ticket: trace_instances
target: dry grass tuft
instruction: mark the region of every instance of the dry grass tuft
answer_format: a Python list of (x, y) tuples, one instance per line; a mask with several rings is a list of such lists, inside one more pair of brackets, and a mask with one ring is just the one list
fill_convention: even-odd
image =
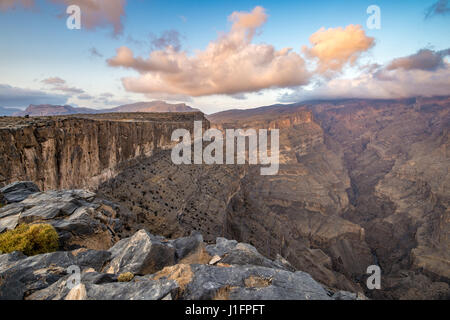
[(193, 273), (190, 266), (186, 264), (177, 264), (177, 265), (165, 267), (164, 269), (155, 274), (153, 278), (157, 280), (164, 277), (168, 279), (176, 281), (179, 286), (181, 291), (184, 291), (186, 287), (192, 280), (194, 274)]
[(210, 260), (211, 262), (212, 257), (208, 254), (204, 246), (200, 246), (196, 251), (185, 257), (178, 263), (183, 264), (208, 264)]
[(250, 276), (250, 277), (244, 280), (245, 286), (249, 288), (261, 288), (269, 286), (272, 284), (272, 279), (265, 278), (254, 276)]
[(125, 272), (127, 273), (123, 273), (119, 275), (117, 279), (119, 283), (120, 282), (129, 282), (134, 279), (134, 274), (130, 272)]

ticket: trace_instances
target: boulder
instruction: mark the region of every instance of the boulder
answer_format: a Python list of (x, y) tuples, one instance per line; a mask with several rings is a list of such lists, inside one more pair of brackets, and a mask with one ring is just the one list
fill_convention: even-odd
[(222, 256), (234, 249), (238, 243), (236, 240), (229, 240), (221, 237), (217, 237), (216, 240), (216, 244), (206, 246), (206, 251), (212, 256), (219, 255), (217, 256)]
[(140, 275), (150, 274), (160, 270), (167, 266), (175, 264), (176, 258), (176, 250), (172, 244), (163, 237), (154, 236), (144, 230), (140, 230), (130, 238), (123, 239), (114, 245), (109, 251), (112, 256), (112, 260), (105, 269), (107, 273), (111, 273), (118, 274), (126, 272), (131, 272)]
[(218, 237), (215, 245), (209, 245), (205, 248), (209, 254), (216, 256), (221, 257), (220, 262), (223, 263), (233, 265), (250, 265), (267, 267), (293, 271), (295, 269), (287, 263), (284, 264), (277, 260), (273, 261), (261, 255), (255, 247), (246, 243), (239, 243), (234, 240), (229, 240)]

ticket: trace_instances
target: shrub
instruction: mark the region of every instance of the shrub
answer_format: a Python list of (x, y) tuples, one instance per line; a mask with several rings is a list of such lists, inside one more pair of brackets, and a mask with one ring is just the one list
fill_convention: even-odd
[(15, 251), (19, 251), (28, 256), (57, 251), (59, 244), (58, 235), (55, 229), (50, 224), (21, 224), (16, 229), (8, 231), (0, 235), (0, 251), (3, 253), (9, 253)]
[(127, 273), (123, 273), (118, 276), (118, 281), (121, 282), (130, 282), (134, 277), (133, 273), (129, 272), (125, 272)]

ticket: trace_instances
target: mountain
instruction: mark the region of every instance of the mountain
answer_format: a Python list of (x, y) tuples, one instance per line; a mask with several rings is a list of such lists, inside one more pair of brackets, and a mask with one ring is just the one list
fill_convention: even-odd
[[(198, 112), (199, 110), (190, 107), (183, 103), (179, 104), (170, 104), (163, 101), (154, 101), (150, 102), (141, 102), (119, 106), (119, 107), (107, 109), (97, 109), (73, 107), (69, 105), (51, 105), (47, 104), (43, 105), (30, 105), (25, 111), (15, 110), (9, 114), (4, 115), (24, 116), (26, 115), (33, 116), (50, 116), (59, 115), (82, 114), (114, 113), (145, 112)], [(0, 115), (4, 110), (0, 109)]]
[(21, 112), (22, 110), (15, 108), (10, 108), (0, 107), (0, 116), (11, 116), (16, 113)]
[(110, 113), (111, 112), (197, 112), (200, 110), (190, 107), (183, 103), (179, 104), (170, 104), (163, 101), (153, 101), (151, 102), (141, 102), (130, 104), (124, 105), (111, 109)]
[(32, 116), (41, 116), (64, 115), (75, 114), (90, 113), (95, 113), (97, 110), (86, 108), (79, 108), (73, 107), (69, 105), (52, 105), (48, 104), (40, 105), (34, 105), (32, 104), (24, 110), (13, 114), (15, 116), (23, 116), (27, 115)]
[[(449, 157), (450, 97), (442, 97), (388, 100), (352, 99), (324, 101), (312, 101), (289, 105), (276, 105), (246, 110), (231, 110), (208, 116), (212, 126), (220, 128), (280, 128), (280, 171), (276, 178), (247, 174), (228, 209), (229, 237), (253, 244), (266, 255), (278, 250), (288, 261), (301, 270), (307, 270), (317, 279), (330, 285), (337, 281), (342, 287), (344, 279), (330, 273), (327, 266), (351, 279), (364, 278), (365, 268), (371, 264), (378, 264), (383, 271), (382, 290), (366, 292), (371, 298), (388, 299), (448, 299), (450, 295), (450, 192)], [(297, 122), (284, 120), (309, 111), (312, 116), (310, 121)]]
[[(373, 299), (450, 299), (450, 181), (449, 160), (450, 97), (390, 100), (353, 99), (303, 102), (290, 105), (277, 105), (245, 110), (233, 110), (210, 115), (208, 124), (201, 113), (113, 114), (44, 118), (0, 118), (0, 186), (19, 180), (32, 181), (45, 190), (68, 188), (96, 189), (99, 197), (117, 204), (121, 209), (120, 218), (126, 219), (128, 229), (135, 232), (141, 229), (172, 239), (188, 236), (192, 232), (200, 232), (207, 243), (215, 243), (218, 236), (250, 244), (270, 260), (288, 261), (294, 268), (308, 273), (317, 281), (329, 287), (352, 292), (361, 292)], [(280, 130), (280, 168), (276, 176), (262, 176), (258, 165), (176, 165), (171, 158), (171, 134), (175, 128), (185, 128), (192, 132), (194, 118), (217, 128), (276, 128)], [(382, 269), (381, 290), (369, 290), (366, 284), (367, 266), (377, 265)], [(227, 264), (232, 265), (246, 257), (236, 253), (227, 257)], [(2, 223), (11, 223), (10, 216), (6, 215)]]

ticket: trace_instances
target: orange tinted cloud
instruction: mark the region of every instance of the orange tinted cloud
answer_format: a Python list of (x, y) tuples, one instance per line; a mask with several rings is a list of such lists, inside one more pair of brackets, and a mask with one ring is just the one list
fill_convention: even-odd
[(250, 12), (233, 12), (228, 19), (233, 23), (230, 32), (221, 35), (214, 41), (210, 42), (206, 49), (198, 52), (192, 56), (188, 56), (186, 52), (179, 52), (171, 45), (162, 50), (151, 52), (147, 58), (134, 57), (133, 51), (126, 47), (122, 47), (117, 50), (116, 56), (108, 60), (109, 66), (131, 68), (140, 73), (140, 77), (130, 77), (121, 79), (126, 90), (134, 92), (152, 94), (165, 94), (195, 96), (201, 96), (217, 94), (234, 94), (261, 90), (267, 88), (296, 86), (305, 84), (309, 81), (310, 75), (306, 69), (304, 59), (288, 47), (277, 51), (272, 45), (252, 43), (256, 30), (266, 22), (267, 18), (265, 11), (262, 7), (256, 7)]
[(5, 11), (7, 10), (16, 8), (21, 6), (26, 8), (30, 8), (34, 6), (34, 0), (1, 0), (0, 3), (0, 11)]
[(308, 58), (316, 59), (318, 64), (317, 71), (323, 74), (329, 72), (333, 72), (340, 71), (347, 64), (353, 65), (362, 53), (370, 49), (375, 43), (374, 38), (367, 36), (360, 25), (349, 25), (345, 28), (340, 27), (327, 29), (322, 28), (309, 37), (312, 47), (303, 46), (303, 51)]
[(125, 15), (125, 10), (126, 0), (109, 0), (105, 1), (93, 0), (50, 0), (55, 3), (62, 3), (67, 6), (72, 5), (78, 5), (81, 10), (81, 19), (83, 28), (92, 29), (105, 26), (112, 25), (114, 30), (114, 34), (119, 34), (123, 31), (122, 19)]
[[(123, 31), (122, 19), (125, 15), (125, 10), (126, 0), (109, 0), (105, 1), (97, 0), (50, 0), (48, 1), (57, 4), (62, 4), (66, 6), (73, 5), (78, 5), (81, 10), (81, 14), (82, 28), (93, 29), (100, 27), (112, 25), (116, 35)], [(27, 8), (35, 7), (35, 0), (0, 0), (0, 10), (6, 11), (21, 6)]]

